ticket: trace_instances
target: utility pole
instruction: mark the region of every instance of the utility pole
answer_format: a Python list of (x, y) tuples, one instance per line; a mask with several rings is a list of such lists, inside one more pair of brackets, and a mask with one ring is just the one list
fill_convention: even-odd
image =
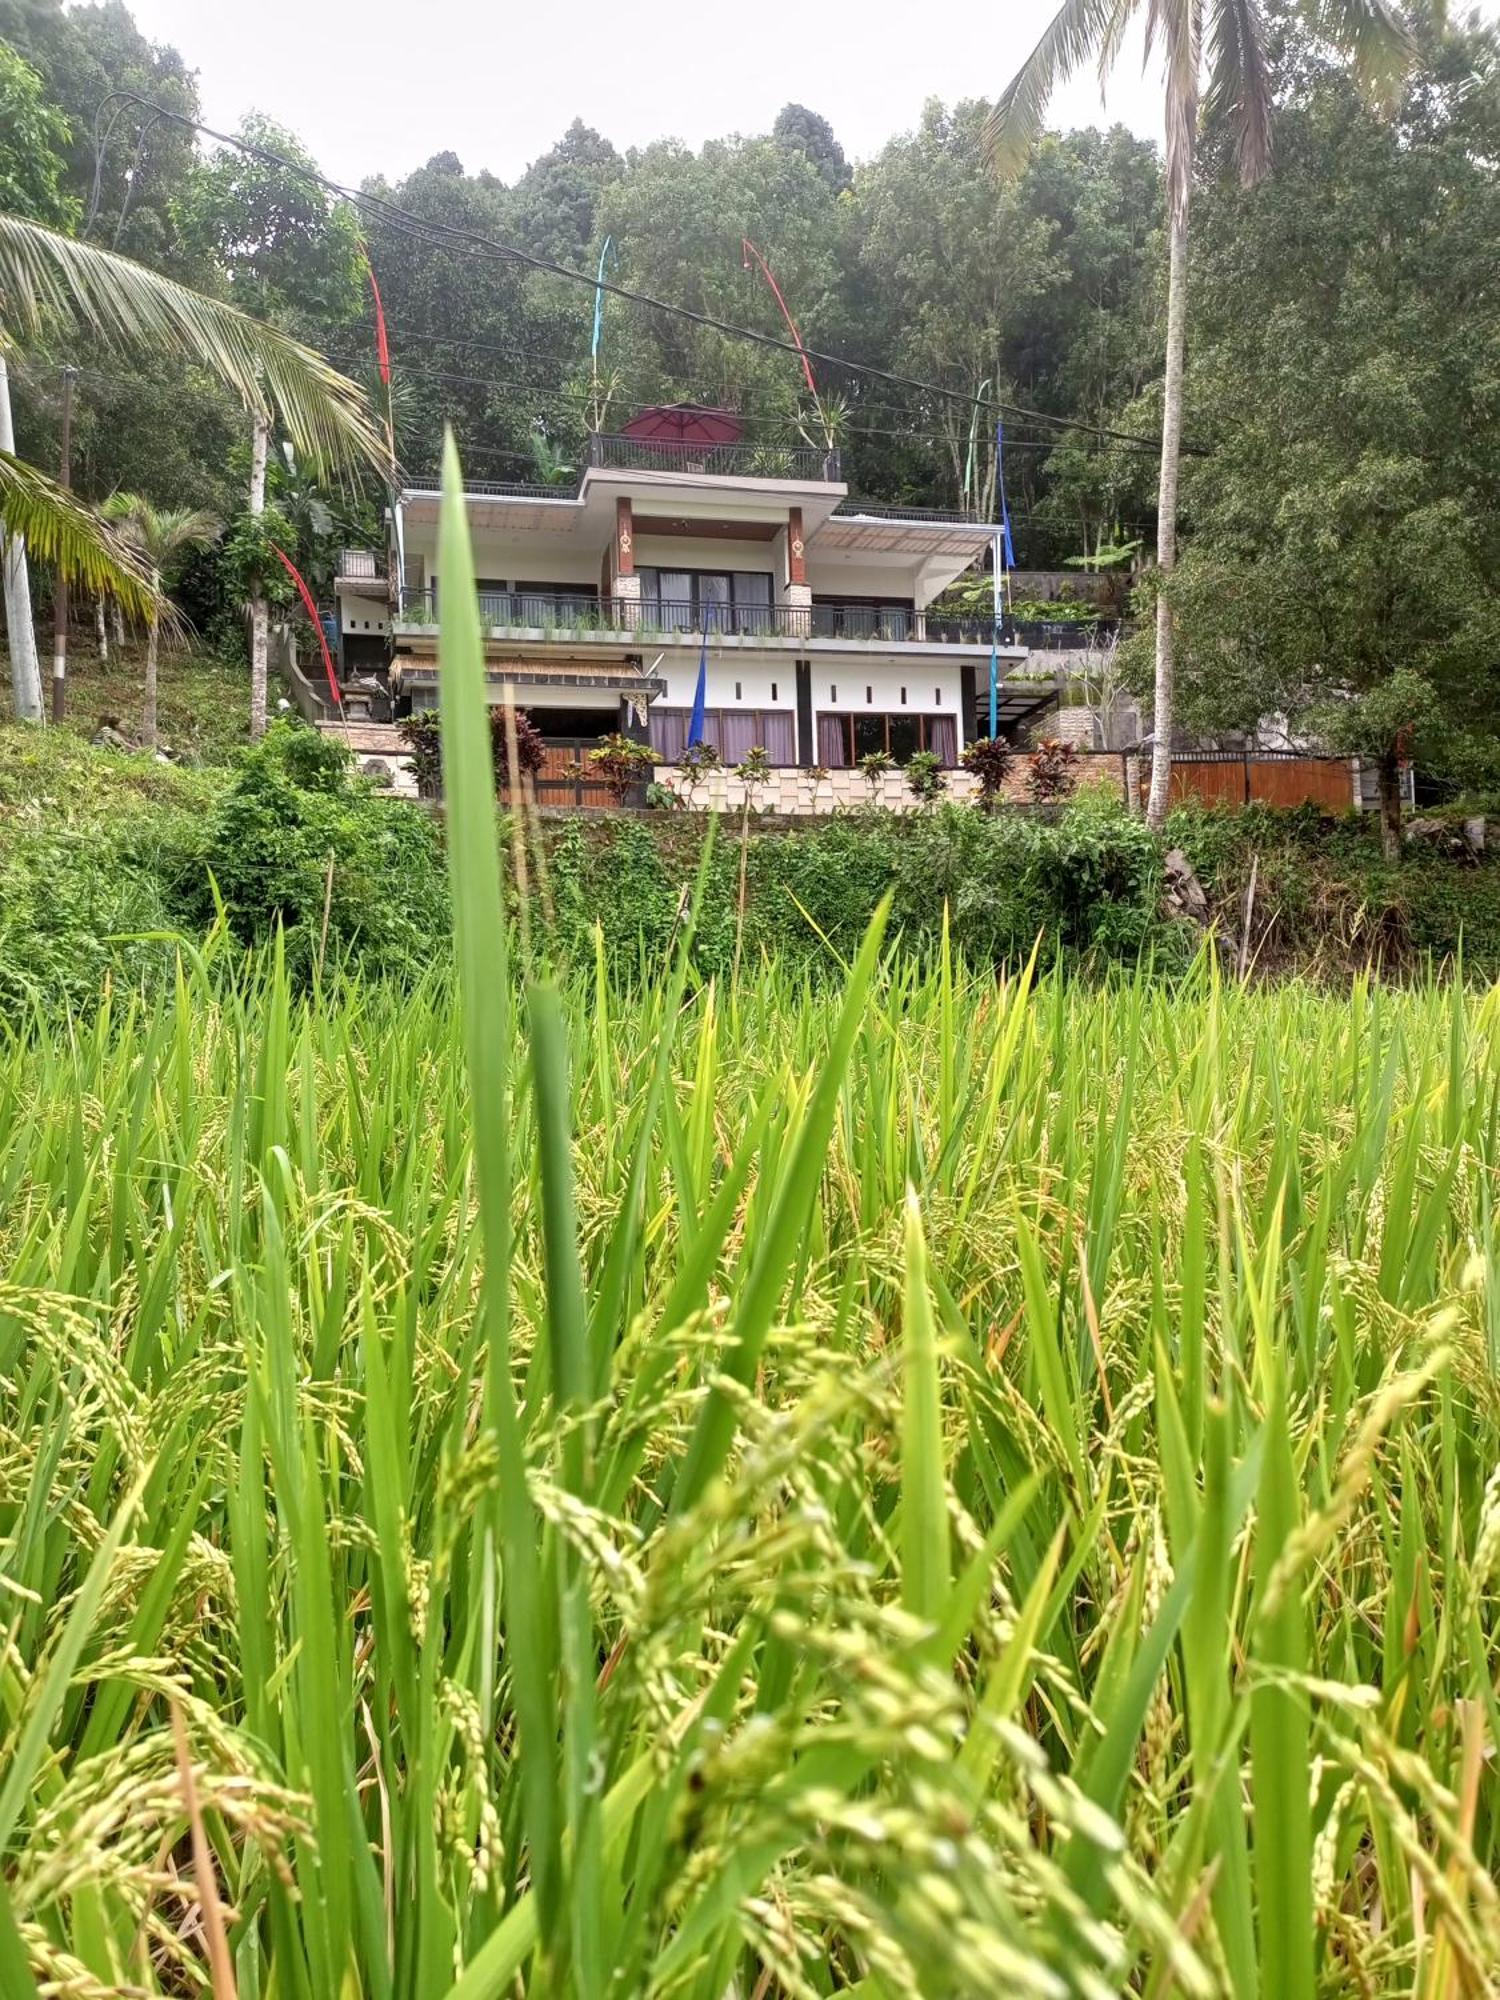
[[(66, 576), (59, 569), (54, 580), (54, 636), (51, 711), (53, 724), (60, 724), (65, 717), (69, 603), (69, 591)], [(64, 490), (71, 489), (71, 436), (73, 392), (77, 369), (66, 365), (63, 369), (60, 470), (60, 483)]]

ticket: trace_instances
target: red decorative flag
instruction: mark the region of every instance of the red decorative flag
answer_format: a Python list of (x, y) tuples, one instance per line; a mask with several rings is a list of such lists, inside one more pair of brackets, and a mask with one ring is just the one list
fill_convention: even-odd
[(391, 381), (391, 367), (386, 325), (378, 283), (366, 248), (365, 255), (367, 274), (373, 298), (375, 312), (377, 353), (381, 382), (388, 387)]
[(313, 597), (305, 581), (286, 553), (273, 543), (272, 548), (294, 582), (318, 639), (332, 699), (336, 707), (342, 707), (342, 696), (323, 625)]
[(755, 259), (773, 292), (799, 353), (810, 393), (816, 398), (817, 392), (815, 379), (802, 337), (773, 273), (760, 250), (748, 239), (742, 238), (742, 260), (744, 269), (749, 271), (751, 256)]

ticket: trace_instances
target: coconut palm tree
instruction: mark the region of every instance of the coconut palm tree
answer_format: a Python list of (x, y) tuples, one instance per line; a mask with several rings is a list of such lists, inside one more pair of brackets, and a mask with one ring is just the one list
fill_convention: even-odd
[(0, 450), (0, 527), (16, 541), (31, 547), (40, 559), (94, 596), (113, 598), (127, 615), (145, 621), (155, 601), (151, 581), (135, 550), (109, 528), (98, 513), (36, 468), (8, 452)]
[(217, 538), (223, 526), (214, 514), (202, 509), (157, 509), (146, 497), (137, 494), (117, 493), (106, 502), (102, 511), (106, 519), (117, 525), (122, 539), (139, 552), (150, 575), (153, 597), (147, 617), (147, 639), (141, 737), (145, 747), (155, 749), (157, 741), (157, 693), (161, 595), (163, 582), (179, 557), (190, 550), (205, 547)]
[[(1189, 226), (1202, 85), (1208, 72), (1204, 109), (1227, 125), (1242, 183), (1252, 186), (1270, 170), (1272, 101), (1264, 17), (1258, 0), (1066, 0), (993, 109), (988, 130), (992, 153), (1001, 168), (1017, 168), (1038, 133), (1052, 92), (1089, 58), (1096, 56), (1102, 76), (1111, 69), (1132, 22), (1144, 15), (1148, 59), (1160, 49), (1165, 67), (1166, 165), (1169, 218), (1169, 279), (1158, 519), (1158, 567), (1169, 575), (1176, 558), (1178, 473), (1182, 427)], [(1411, 33), (1392, 0), (1296, 0), (1297, 10), (1317, 37), (1346, 56), (1361, 87), (1378, 100), (1393, 95), (1414, 53)], [(1162, 591), (1157, 600), (1153, 758), (1147, 820), (1158, 827), (1166, 815), (1170, 780), (1174, 674), (1174, 637), (1169, 593)]]
[[(239, 398), (259, 429), (276, 417), (304, 461), (325, 474), (367, 465), (385, 474), (387, 445), (364, 393), (322, 357), (277, 329), (118, 255), (0, 211), (0, 353), (55, 324), (85, 328), (126, 350), (167, 354), (211, 371)], [(0, 478), (0, 525), (6, 532), (5, 584), (16, 712), (22, 719), (41, 720), (42, 706), (23, 556), (25, 536), (40, 550), (37, 531), (50, 522), (53, 560), (80, 553), (80, 536), (97, 535), (96, 565), (113, 547), (103, 526), (40, 474), (24, 481), (27, 524), (16, 513), (20, 488), (14, 476)], [(0, 364), (0, 454), (10, 451), (8, 383)], [(104, 568), (96, 568), (96, 583), (116, 588)]]

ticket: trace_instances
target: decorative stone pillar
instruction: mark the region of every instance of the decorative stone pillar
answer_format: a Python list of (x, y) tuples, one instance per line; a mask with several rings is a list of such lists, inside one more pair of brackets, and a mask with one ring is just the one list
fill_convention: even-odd
[(633, 630), (640, 621), (640, 579), (635, 570), (633, 516), (632, 502), (628, 496), (617, 496), (615, 527), (611, 556), (615, 596), (622, 626)]
[(801, 507), (791, 507), (788, 511), (787, 540), (787, 576), (784, 600), (788, 611), (787, 630), (790, 635), (805, 635), (810, 632), (812, 595), (806, 572), (806, 550)]

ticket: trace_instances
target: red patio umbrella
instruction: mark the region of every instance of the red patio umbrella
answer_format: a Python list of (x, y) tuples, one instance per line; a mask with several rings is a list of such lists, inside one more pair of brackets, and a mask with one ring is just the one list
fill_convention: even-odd
[(743, 426), (739, 418), (728, 410), (684, 403), (646, 409), (623, 426), (623, 435), (632, 439), (667, 444), (710, 446), (737, 442), (743, 434)]

